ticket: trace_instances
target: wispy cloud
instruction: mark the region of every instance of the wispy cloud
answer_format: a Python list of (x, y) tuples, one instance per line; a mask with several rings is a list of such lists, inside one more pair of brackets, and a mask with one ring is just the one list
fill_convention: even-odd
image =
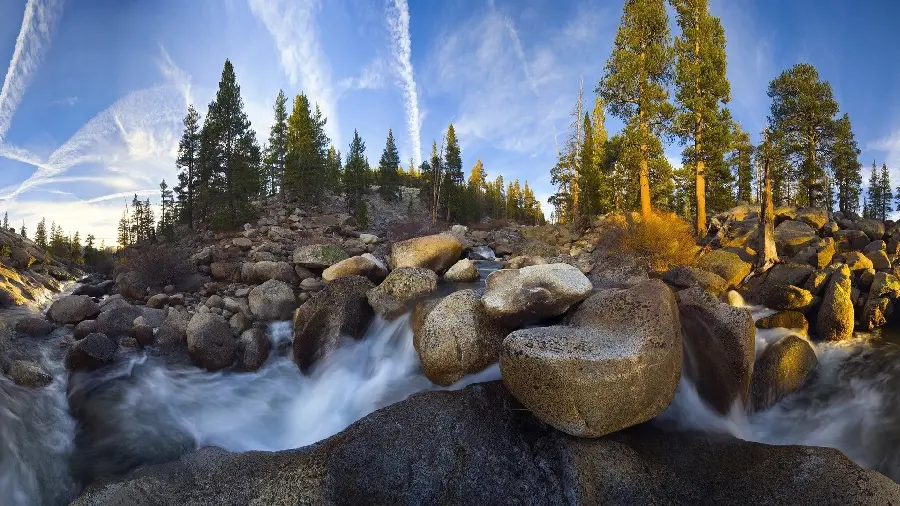
[(900, 130), (893, 132), (886, 137), (867, 143), (866, 150), (878, 151), (884, 153), (884, 162), (893, 169), (900, 167)]
[(64, 0), (28, 0), (25, 10), (21, 27), (15, 43), (14, 51), (0, 93), (0, 143), (5, 137), (16, 110), (26, 90), (39, 66), (50, 43), (52, 33), (62, 12)]
[(331, 68), (320, 46), (316, 16), (316, 11), (320, 6), (317, 0), (248, 0), (251, 11), (266, 27), (272, 37), (279, 52), (282, 66), (292, 86), (299, 85), (311, 100), (318, 103), (323, 113), (327, 118), (326, 131), (334, 143), (340, 145), (339, 123), (331, 79)]
[(410, 18), (407, 0), (389, 0), (387, 12), (387, 21), (390, 32), (391, 42), (391, 48), (393, 55), (393, 68), (400, 79), (400, 85), (404, 93), (404, 99), (407, 122), (414, 162), (418, 166), (421, 162), (421, 149), (420, 118), (418, 96), (413, 68), (411, 60), (411, 41), (409, 29)]
[(380, 89), (385, 86), (384, 74), (386, 69), (384, 61), (380, 58), (376, 58), (365, 66), (358, 77), (347, 78), (339, 81), (339, 95), (349, 90)]
[(79, 98), (75, 96), (67, 96), (50, 102), (50, 105), (57, 106), (64, 106), (71, 107), (77, 104), (79, 100)]

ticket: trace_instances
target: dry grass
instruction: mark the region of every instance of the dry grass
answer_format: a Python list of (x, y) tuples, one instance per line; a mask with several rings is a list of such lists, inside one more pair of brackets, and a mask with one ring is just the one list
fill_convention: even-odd
[(604, 222), (599, 241), (601, 246), (615, 253), (633, 256), (651, 270), (662, 271), (678, 265), (689, 265), (693, 263), (697, 249), (696, 241), (691, 225), (674, 214), (668, 213), (654, 213), (650, 218), (645, 220), (635, 213), (610, 217)]

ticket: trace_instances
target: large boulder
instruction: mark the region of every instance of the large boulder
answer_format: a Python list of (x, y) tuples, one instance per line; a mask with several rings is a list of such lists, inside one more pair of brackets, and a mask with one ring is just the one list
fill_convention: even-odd
[(867, 235), (870, 240), (874, 241), (883, 239), (885, 234), (885, 227), (883, 221), (872, 219), (863, 219), (854, 222), (849, 228), (862, 231)]
[(420, 328), (414, 332), (414, 345), (419, 355), (424, 374), (432, 381), (441, 385), (450, 385), (462, 379), (464, 375), (480, 371), (499, 360), (502, 341), (511, 330), (498, 323), (488, 316), (481, 302), (479, 293), (474, 290), (461, 290), (453, 293), (443, 299), (428, 312)]
[(705, 254), (698, 260), (697, 267), (704, 270), (711, 272), (719, 276), (725, 280), (728, 288), (733, 288), (738, 286), (747, 275), (752, 271), (752, 265), (742, 260), (736, 253), (722, 250), (714, 250)]
[(879, 251), (870, 252), (865, 255), (872, 263), (872, 267), (876, 270), (890, 270), (892, 264), (885, 250), (877, 250)]
[(15, 326), (15, 330), (20, 333), (33, 337), (43, 337), (51, 333), (55, 328), (53, 324), (44, 318), (38, 317), (24, 317), (16, 322)]
[(698, 287), (679, 292), (676, 296), (680, 318), (685, 358), (685, 374), (695, 385), (700, 396), (720, 413), (727, 414), (736, 401), (743, 407), (747, 404), (755, 354), (755, 327), (750, 311), (744, 308), (734, 307), (720, 301)]
[(671, 402), (680, 377), (682, 360), (682, 345), (678, 311), (672, 292), (662, 281), (653, 279), (624, 290), (603, 290), (589, 297), (569, 318), (566, 325), (518, 330), (504, 338), (500, 365), (502, 379), (512, 394), (541, 420), (566, 433), (578, 436), (598, 437), (643, 422), (660, 414)]
[(767, 287), (761, 299), (764, 305), (772, 309), (781, 310), (808, 310), (815, 304), (816, 300), (810, 291), (796, 286), (784, 284), (779, 284)]
[(477, 281), (480, 277), (480, 274), (474, 262), (468, 259), (462, 259), (457, 262), (447, 270), (443, 277), (445, 281), (453, 283), (465, 283)]
[(264, 282), (270, 280), (276, 280), (291, 284), (296, 284), (299, 280), (293, 266), (289, 262), (275, 261), (264, 261), (255, 262), (247, 262), (242, 265), (241, 272), (241, 277), (243, 282), (252, 284)]
[(9, 377), (18, 385), (31, 388), (38, 388), (46, 386), (52, 383), (53, 378), (41, 365), (33, 361), (21, 360), (16, 360), (11, 363), (9, 373)]
[(241, 264), (235, 261), (226, 261), (215, 261), (210, 264), (210, 273), (213, 280), (229, 282), (236, 282), (240, 281), (241, 275)]
[(817, 332), (820, 339), (831, 341), (839, 341), (851, 338), (854, 330), (854, 309), (851, 297), (851, 277), (850, 270), (846, 265), (842, 265), (831, 276), (821, 302), (816, 320), (817, 324)]
[(141, 275), (135, 271), (128, 271), (118, 275), (115, 280), (116, 291), (125, 298), (136, 300), (144, 300), (147, 294), (148, 286)]
[(883, 326), (887, 323), (893, 313), (894, 307), (892, 301), (886, 297), (868, 296), (862, 310), (862, 315), (859, 319), (860, 328), (868, 330)]
[(761, 411), (767, 409), (801, 387), (816, 367), (817, 359), (815, 352), (807, 341), (795, 335), (788, 335), (766, 348), (754, 367), (752, 381), (750, 387), (750, 411)]
[(778, 225), (775, 229), (775, 239), (776, 245), (779, 255), (790, 256), (796, 255), (807, 246), (818, 238), (815, 230), (807, 224), (796, 220), (787, 220)]
[(231, 329), (227, 321), (219, 315), (211, 313), (196, 313), (190, 320), (187, 326), (186, 331), (188, 350), (190, 357), (196, 366), (214, 371), (231, 366), (235, 359), (237, 344), (232, 334)]
[(265, 330), (261, 328), (253, 328), (245, 331), (241, 334), (238, 347), (239, 364), (242, 370), (250, 372), (255, 371), (262, 367), (268, 357), (270, 349), (270, 343)]
[(872, 261), (868, 257), (857, 251), (847, 253), (845, 262), (851, 271), (860, 271), (874, 268)]
[(395, 269), (402, 267), (412, 267), (427, 268), (439, 273), (444, 272), (460, 258), (463, 248), (462, 244), (457, 237), (450, 234), (438, 234), (429, 236), (415, 238), (395, 243), (392, 246), (390, 258), (391, 267)]
[(507, 326), (518, 326), (536, 322), (561, 315), (574, 304), (586, 298), (592, 292), (592, 284), (579, 269), (567, 264), (559, 263), (525, 267), (517, 270), (504, 269), (493, 272), (488, 276), (482, 301), (488, 314)]
[(155, 335), (155, 340), (160, 349), (167, 351), (173, 351), (187, 342), (187, 327), (191, 319), (191, 314), (186, 311), (179, 311), (170, 309), (164, 321), (158, 330)]
[(677, 266), (667, 271), (663, 276), (663, 280), (677, 289), (684, 289), (698, 286), (708, 291), (712, 294), (717, 297), (721, 296), (727, 288), (727, 282), (720, 276), (714, 273), (690, 266)]
[(348, 258), (337, 263), (325, 269), (322, 274), (322, 280), (326, 283), (330, 282), (337, 278), (357, 275), (366, 277), (372, 281), (378, 283), (385, 279), (388, 275), (387, 267), (378, 259), (369, 253)]
[(821, 230), (829, 220), (828, 212), (824, 209), (820, 208), (800, 208), (798, 211), (795, 219), (808, 225), (816, 231)]
[(47, 318), (52, 322), (64, 324), (76, 324), (83, 320), (92, 318), (100, 313), (100, 306), (90, 297), (86, 295), (69, 295), (56, 300), (52, 303), (47, 312)]
[(396, 318), (409, 309), (412, 303), (435, 292), (437, 288), (438, 278), (434, 271), (425, 268), (401, 267), (393, 270), (378, 286), (367, 293), (368, 302), (377, 313), (389, 319)]
[(883, 505), (900, 503), (900, 487), (882, 474), (860, 468), (838, 450), (824, 447), (772, 446), (723, 436), (667, 431), (649, 423), (597, 439), (573, 438), (545, 426), (515, 402), (498, 382), (477, 384), (459, 391), (426, 391), (373, 413), (321, 443), (290, 451), (230, 453), (215, 447), (205, 447), (172, 462), (144, 467), (129, 474), (92, 482), (72, 506), (154, 505), (159, 506), (256, 505), (288, 505), (311, 504), (329, 506), (357, 504), (462, 506), (516, 504), (559, 506), (568, 504), (627, 505), (662, 504), (676, 506), (713, 505)]
[(339, 262), (348, 258), (347, 254), (344, 250), (337, 246), (329, 244), (317, 244), (298, 247), (293, 253), (293, 263), (302, 267), (313, 269), (324, 269)]
[(296, 307), (296, 299), (293, 290), (286, 282), (271, 279), (253, 288), (248, 295), (249, 308), (252, 314), (262, 321), (285, 320), (290, 318), (293, 311)]
[(93, 370), (112, 363), (114, 361), (117, 349), (117, 344), (102, 333), (91, 333), (83, 339), (77, 341), (69, 347), (65, 360), (67, 369), (71, 371)]
[(755, 322), (755, 326), (762, 329), (783, 328), (800, 330), (805, 334), (808, 330), (809, 324), (804, 314), (798, 311), (792, 310), (782, 311), (773, 315), (761, 318)]
[(832, 235), (836, 243), (837, 249), (841, 252), (856, 251), (861, 250), (870, 243), (870, 240), (866, 233), (860, 230), (839, 230)]
[(104, 310), (96, 319), (97, 325), (97, 331), (111, 337), (117, 337), (127, 335), (133, 326), (135, 320), (143, 314), (142, 307), (130, 306), (119, 307), (108, 310)]
[(338, 347), (342, 336), (360, 339), (375, 314), (367, 300), (367, 292), (375, 287), (368, 279), (361, 276), (350, 276), (336, 279), (314, 295), (295, 311), (293, 319), (293, 358), (302, 371), (307, 372), (319, 360), (333, 353)]

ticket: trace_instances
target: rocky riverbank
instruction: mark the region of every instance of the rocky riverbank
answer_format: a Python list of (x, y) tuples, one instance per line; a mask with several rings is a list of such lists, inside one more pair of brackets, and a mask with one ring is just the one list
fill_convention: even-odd
[[(702, 250), (686, 246), (694, 265), (668, 265), (662, 270), (635, 251), (628, 255), (607, 242), (609, 228), (634, 218), (607, 215), (577, 233), (563, 227), (503, 227), (486, 231), (458, 226), (417, 235), (389, 229), (355, 230), (345, 214), (309, 216), (302, 210), (276, 206), (240, 233), (198, 236), (180, 249), (134, 249), (111, 280), (86, 282), (48, 307), (45, 318), (20, 319), (16, 332), (40, 340), (60, 335), (69, 376), (70, 404), (83, 443), (105, 427), (100, 409), (117, 390), (102, 388), (102, 372), (143, 354), (180, 367), (251, 374), (288, 350), (271, 335), (273, 322), (290, 320), (290, 354), (300, 373), (314, 378), (351, 341), (363, 339), (373, 322), (389, 322), (411, 313), (412, 343), (423, 374), (435, 385), (450, 386), (499, 362), (500, 381), (455, 392), (425, 393), (377, 411), (338, 434), (311, 447), (277, 453), (228, 453), (206, 448), (174, 462), (127, 473), (139, 460), (80, 476), (88, 489), (77, 504), (283, 504), (425, 503), (498, 502), (564, 503), (793, 503), (807, 501), (848, 504), (881, 504), (900, 500), (900, 487), (877, 473), (861, 469), (833, 449), (775, 447), (672, 430), (656, 420), (670, 405), (680, 385), (688, 380), (703, 403), (719, 413), (765, 411), (813, 379), (819, 360), (809, 337), (832, 341), (850, 338), (855, 329), (889, 324), (900, 286), (892, 267), (897, 258), (900, 227), (805, 209), (781, 209), (777, 214), (776, 240), (781, 262), (761, 275), (753, 273), (756, 211), (745, 205), (718, 216)], [(7, 355), (7, 375), (28, 388), (41, 388), (55, 379), (44, 367)], [(760, 343), (756, 328), (793, 329), (775, 342)], [(755, 321), (743, 299), (777, 311)], [(488, 259), (502, 267), (483, 279), (480, 269)], [(179, 442), (161, 463), (189, 450)]]

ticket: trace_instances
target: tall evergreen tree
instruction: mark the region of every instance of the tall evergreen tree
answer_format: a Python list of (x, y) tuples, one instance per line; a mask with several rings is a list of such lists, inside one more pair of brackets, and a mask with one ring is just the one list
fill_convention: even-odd
[(309, 100), (303, 93), (295, 97), (292, 111), (287, 121), (287, 150), (285, 170), (285, 183), (288, 188), (306, 202), (317, 203), (321, 200), (323, 189), (326, 183), (326, 157), (329, 142), (324, 132), (325, 121), (317, 105), (313, 109)]
[(23, 239), (27, 239), (27, 229), (24, 220), (23, 220), (19, 233), (19, 234)]
[(845, 113), (842, 117), (835, 121), (834, 134), (834, 142), (831, 148), (829, 164), (832, 170), (834, 183), (837, 191), (838, 209), (843, 213), (858, 213), (862, 182), (861, 165), (858, 158), (861, 152), (853, 134), (849, 115)]
[(466, 222), (476, 222), (481, 220), (485, 213), (487, 206), (488, 187), (487, 180), (487, 175), (484, 169), (481, 159), (478, 159), (470, 172), (467, 187), (466, 210)]
[[(696, 209), (696, 229), (699, 235), (706, 234), (706, 193), (705, 168), (712, 163), (723, 167), (719, 151), (705, 143), (708, 130), (725, 127), (720, 124), (723, 116), (720, 111), (730, 99), (730, 86), (726, 76), (725, 35), (720, 20), (709, 13), (708, 0), (672, 0), (681, 34), (675, 39), (674, 48), (677, 59), (675, 67), (675, 97), (679, 111), (673, 125), (675, 133), (687, 146), (683, 155), (683, 164), (693, 168), (695, 173)], [(723, 192), (719, 192), (721, 200)]]
[(356, 217), (359, 226), (366, 227), (368, 220), (366, 206), (363, 198), (368, 188), (368, 162), (365, 156), (365, 144), (355, 129), (348, 154), (344, 169), (344, 178), (343, 187), (349, 212)]
[(879, 219), (880, 215), (881, 202), (883, 201), (881, 180), (879, 171), (875, 161), (873, 161), (871, 171), (867, 193), (868, 197), (865, 204), (864, 217), (871, 219)]
[(611, 178), (606, 169), (606, 147), (609, 140), (605, 125), (605, 119), (604, 104), (599, 94), (595, 100), (594, 108), (591, 114), (591, 124), (592, 140), (591, 145), (593, 158), (592, 163), (597, 179), (596, 213), (605, 213), (613, 209), (613, 192)]
[(261, 153), (256, 141), (256, 135), (251, 126), (243, 107), (243, 102), (231, 62), (226, 59), (215, 100), (210, 104), (204, 131), (205, 135), (207, 128), (213, 128), (210, 136), (212, 160), (218, 162), (211, 165), (210, 184), (216, 205), (210, 208), (214, 226), (226, 228), (233, 227), (253, 216), (252, 201), (261, 195)]
[(889, 173), (887, 166), (883, 163), (879, 179), (880, 192), (880, 199), (878, 208), (879, 214), (878, 219), (885, 220), (890, 216), (893, 198), (892, 190)]
[(287, 117), (286, 104), (287, 100), (283, 90), (280, 90), (276, 98), (274, 106), (274, 121), (271, 128), (264, 159), (266, 179), (266, 192), (270, 195), (284, 192), (285, 163), (287, 155)]
[[(579, 188), (578, 215), (583, 219), (590, 219), (600, 211), (600, 168), (596, 161), (594, 154), (594, 143), (595, 139), (590, 114), (585, 111), (583, 122), (583, 145), (581, 149), (581, 157), (578, 188)], [(526, 207), (530, 212), (532, 208)]]
[(170, 239), (174, 236), (176, 219), (175, 216), (175, 206), (173, 194), (164, 180), (160, 184), (160, 216), (158, 226), (157, 235)]
[(671, 72), (673, 52), (670, 43), (670, 32), (664, 0), (626, 0), (622, 17), (615, 39), (613, 52), (608, 61), (597, 90), (608, 106), (611, 113), (622, 120), (630, 130), (638, 148), (640, 210), (645, 217), (651, 214), (650, 152), (653, 142), (659, 142), (658, 137), (664, 130), (672, 112), (672, 107), (668, 100), (667, 86), (671, 79)]
[(178, 183), (174, 189), (178, 204), (179, 218), (181, 222), (193, 227), (195, 217), (194, 212), (196, 200), (196, 190), (199, 183), (199, 159), (201, 143), (200, 120), (199, 114), (191, 104), (183, 121), (184, 127), (183, 137), (180, 141), (178, 155), (176, 159), (176, 166), (178, 170)]
[(5, 230), (9, 230), (8, 212), (4, 212), (3, 225), (3, 229)]
[(797, 205), (814, 206), (824, 206), (827, 202), (827, 181), (824, 156), (828, 154), (834, 136), (833, 117), (838, 113), (838, 106), (833, 96), (832, 88), (827, 81), (821, 81), (815, 67), (806, 63), (793, 66), (771, 82), (768, 89), (768, 95), (772, 100), (769, 121), (777, 132), (784, 137), (786, 152), (796, 172), (795, 177), (799, 184), (796, 199)]
[(46, 227), (46, 222), (44, 217), (38, 223), (36, 229), (34, 242), (42, 251), (46, 251), (48, 248), (48, 239)]
[(326, 158), (326, 188), (332, 192), (336, 192), (340, 190), (342, 173), (342, 163), (341, 154), (332, 144), (329, 148)]
[(454, 126), (450, 124), (447, 131), (446, 138), (446, 146), (444, 152), (444, 172), (445, 182), (443, 186), (445, 196), (443, 200), (446, 204), (446, 221), (459, 220), (463, 213), (464, 201), (464, 185), (465, 179), (462, 167), (462, 161), (460, 148), (455, 132)]
[(749, 202), (753, 201), (753, 188), (754, 178), (753, 155), (754, 150), (749, 134), (741, 128), (740, 124), (733, 123), (732, 143), (728, 163), (736, 181), (736, 188), (735, 199), (739, 202)]
[(583, 94), (583, 80), (580, 84), (575, 104), (570, 114), (572, 119), (570, 123), (568, 137), (562, 151), (558, 153), (558, 160), (556, 164), (551, 170), (551, 182), (557, 189), (555, 194), (550, 198), (555, 209), (558, 222), (563, 223), (575, 220), (580, 206), (580, 189), (582, 166), (582, 151), (585, 140), (585, 133), (583, 129), (583, 115), (584, 111)]
[(117, 226), (117, 243), (122, 248), (130, 246), (132, 244), (131, 233), (132, 230), (131, 217), (127, 203)]
[(389, 129), (385, 147), (379, 162), (379, 191), (382, 198), (387, 201), (394, 201), (398, 200), (400, 195), (398, 167), (400, 166), (400, 162), (399, 153), (397, 149), (391, 129)]

